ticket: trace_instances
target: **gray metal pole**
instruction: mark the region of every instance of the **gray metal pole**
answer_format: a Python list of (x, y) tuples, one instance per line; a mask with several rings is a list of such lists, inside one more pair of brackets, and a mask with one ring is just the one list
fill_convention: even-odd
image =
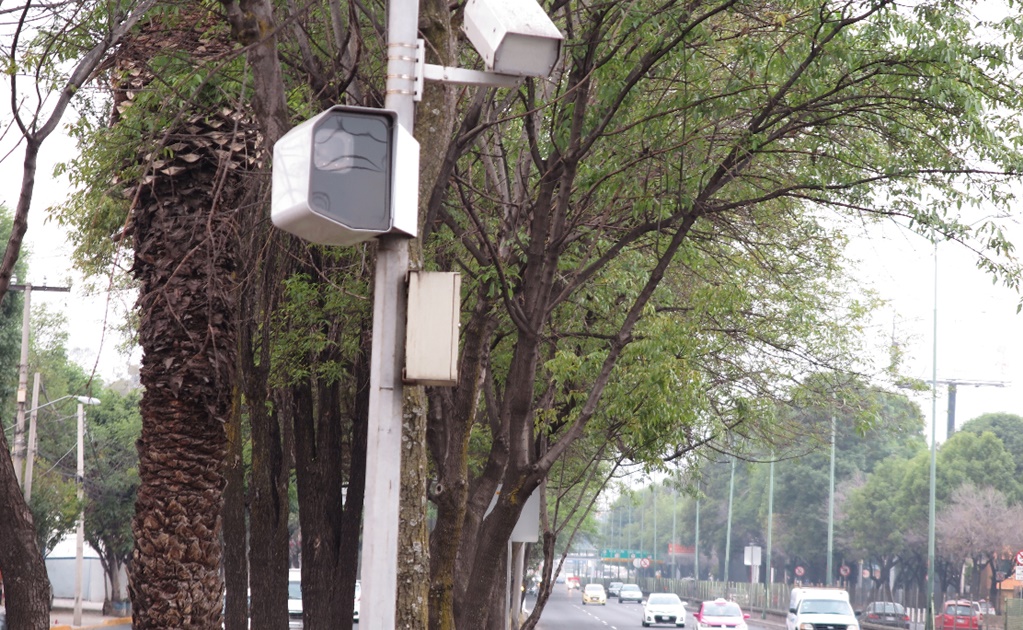
[(937, 241), (931, 234), (934, 241), (934, 284), (932, 370), (932, 409), (929, 481), (928, 537), (928, 549), (927, 564), (925, 576), (926, 588), (926, 609), (925, 630), (933, 630), (934, 626), (935, 533), (936, 471), (936, 436), (937, 414), (937, 355), (938, 307), (938, 268)]
[(673, 500), (672, 523), (672, 529), (671, 544), (673, 545), (671, 557), (672, 570), (671, 577), (673, 579), (677, 579), (677, 554), (674, 546), (676, 543), (676, 535), (677, 503), (678, 493), (677, 489), (673, 489)]
[(76, 535), (75, 580), (73, 618), (73, 626), (82, 626), (82, 602), (84, 539), (84, 404), (79, 401), (77, 409), (77, 497), (79, 504), (79, 510)]
[(733, 455), (731, 466), (729, 489), (725, 548), (725, 561), (724, 566), (723, 579), (727, 596), (729, 577), (730, 551), (731, 541), (731, 531), (733, 507), (734, 481), (736, 459)]
[(769, 485), (768, 508), (767, 537), (765, 587), (765, 598), (764, 609), (762, 615), (762, 619), (766, 619), (766, 613), (769, 605), (770, 593), (770, 587), (772, 580), (772, 542), (773, 508), (774, 476), (774, 457), (772, 453), (772, 459), (769, 465)]
[(20, 486), (24, 478), (23, 468), (26, 457), (25, 415), (26, 411), (30, 320), (30, 308), (32, 284), (26, 284), (23, 291), (24, 299), (18, 386), (17, 391), (17, 399), (16, 422), (14, 438), (14, 455), (13, 460), (17, 482)]
[[(408, 240), (405, 236), (385, 235), (378, 238), (374, 287), (373, 326), (369, 401), (369, 429), (367, 445), (367, 471), (363, 542), (363, 566), (373, 567), (362, 579), (362, 618), (364, 627), (374, 629), (394, 628), (396, 615), (398, 535), (400, 499), (400, 459), (401, 455), (404, 345), (407, 309), (407, 297), (404, 285), (409, 263)], [(416, 0), (388, 0), (387, 69), (385, 107), (396, 112), (398, 123), (412, 133), (414, 120), (414, 94), (418, 7)], [(414, 181), (404, 182), (405, 186), (418, 186), (418, 173)]]
[(653, 487), (653, 540), (652, 544), (653, 548), (653, 563), (656, 567), (657, 561), (658, 534), (657, 521), (657, 489), (655, 484)]
[(700, 579), (699, 565), (700, 545), (699, 546), (700, 539), (699, 533), (700, 531), (700, 499), (697, 494), (696, 505), (694, 551), (694, 577), (698, 582)]
[(829, 510), (828, 515), (826, 573), (826, 586), (833, 586), (833, 537), (835, 470), (836, 430), (836, 423), (835, 416), (831, 415), (831, 443), (830, 466)]
[(25, 461), (24, 488), (24, 496), (26, 504), (30, 504), (31, 501), (34, 465), (34, 456), (36, 451), (38, 404), (41, 377), (39, 372), (34, 374), (33, 388), (32, 407), (29, 413), (29, 420), (27, 454)]

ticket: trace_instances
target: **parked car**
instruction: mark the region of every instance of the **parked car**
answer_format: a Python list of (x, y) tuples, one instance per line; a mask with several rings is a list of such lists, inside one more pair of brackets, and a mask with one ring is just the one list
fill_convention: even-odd
[(850, 603), (848, 592), (839, 588), (811, 588), (797, 587), (790, 590), (790, 600), (786, 622), (786, 630), (802, 630), (808, 627), (842, 627), (848, 630), (860, 630), (859, 622)]
[(644, 604), (642, 623), (643, 628), (656, 624), (671, 624), (677, 627), (685, 627), (686, 607), (676, 593), (651, 593)]
[(589, 603), (592, 604), (606, 605), (606, 600), (607, 596), (604, 589), (603, 585), (599, 583), (589, 583), (584, 587), (582, 594), (582, 604), (585, 605)]
[(301, 588), (301, 570), (296, 568), (289, 569), (288, 594), (288, 607), (289, 629), (298, 629), (303, 628), (303, 606)]
[(608, 596), (617, 596), (623, 584), (622, 582), (610, 582), (608, 589)]
[(623, 584), (618, 593), (618, 603), (622, 603), (626, 601), (634, 601), (640, 603), (643, 601), (643, 594), (640, 588), (637, 584)]
[(945, 602), (941, 614), (937, 615), (935, 622), (935, 627), (940, 630), (977, 630), (980, 626), (980, 615), (978, 610), (974, 608), (972, 602), (968, 600), (951, 600)]
[(905, 609), (901, 604), (893, 602), (871, 602), (861, 611), (856, 614), (861, 621), (867, 623), (907, 629), (910, 627), (910, 618)]
[(982, 622), (984, 616), (992, 615), (998, 615), (992, 603), (986, 600), (982, 600), (977, 602), (981, 616)]
[(737, 603), (728, 601), (723, 598), (718, 598), (714, 600), (702, 602), (699, 610), (694, 616), (697, 623), (697, 630), (727, 629), (732, 630), (747, 630), (746, 620), (750, 618), (750, 614), (744, 614)]

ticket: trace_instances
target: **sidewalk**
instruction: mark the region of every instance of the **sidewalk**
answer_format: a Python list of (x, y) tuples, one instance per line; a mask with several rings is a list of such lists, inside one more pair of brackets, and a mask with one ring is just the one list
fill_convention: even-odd
[(74, 599), (55, 599), (51, 608), (50, 620), (52, 628), (62, 628), (68, 630), (79, 628), (83, 629), (101, 627), (109, 625), (130, 623), (130, 617), (117, 617), (102, 614), (102, 602), (82, 602), (81, 626), (74, 626)]

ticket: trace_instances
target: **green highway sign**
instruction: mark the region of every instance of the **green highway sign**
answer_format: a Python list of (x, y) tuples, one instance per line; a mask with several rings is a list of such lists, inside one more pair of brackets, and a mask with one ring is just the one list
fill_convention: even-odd
[(601, 560), (632, 560), (638, 558), (651, 558), (653, 557), (652, 553), (640, 550), (618, 549), (601, 549)]

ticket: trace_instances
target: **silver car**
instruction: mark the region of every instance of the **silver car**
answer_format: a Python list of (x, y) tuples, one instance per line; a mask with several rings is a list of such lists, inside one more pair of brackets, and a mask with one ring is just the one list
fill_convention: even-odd
[(618, 593), (618, 602), (621, 603), (629, 601), (633, 601), (641, 604), (643, 600), (643, 592), (637, 584), (623, 584)]

